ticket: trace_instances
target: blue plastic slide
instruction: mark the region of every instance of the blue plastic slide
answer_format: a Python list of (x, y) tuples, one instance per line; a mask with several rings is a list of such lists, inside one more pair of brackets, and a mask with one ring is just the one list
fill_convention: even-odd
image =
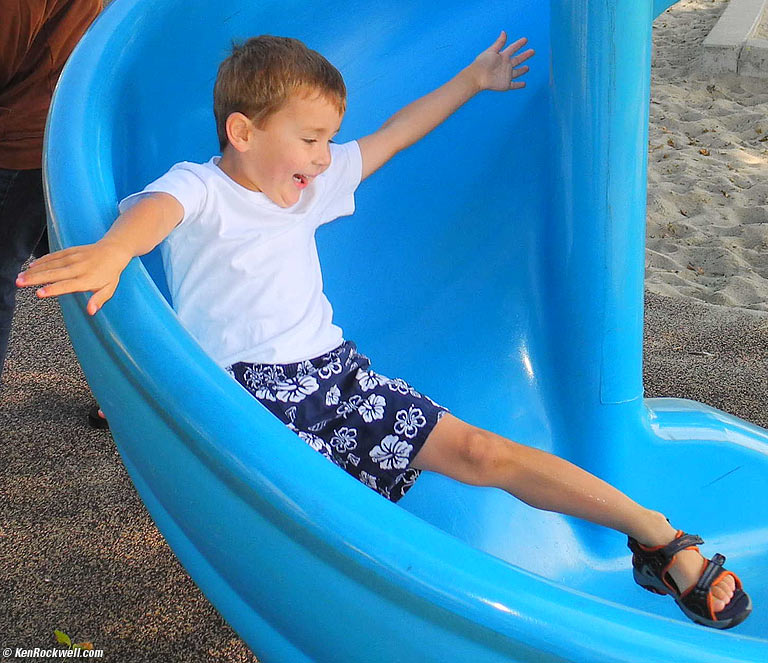
[(357, 212), (317, 231), (327, 291), (339, 325), (385, 376), (401, 376), (469, 422), (558, 454), (588, 469), (707, 541), (703, 553), (723, 552), (753, 598), (754, 613), (743, 625), (724, 633), (691, 624), (668, 597), (656, 597), (634, 584), (626, 538), (603, 528), (529, 507), (501, 491), (467, 486), (427, 473), (397, 506), (388, 502), (313, 451), (210, 360), (179, 323), (171, 308), (158, 255), (131, 262), (114, 297), (95, 318), (85, 314), (85, 294), (61, 299), (67, 326), (89, 383), (108, 416), (122, 458), (151, 515), (190, 575), (261, 660), (291, 663), (641, 661), (768, 662), (768, 500), (768, 432), (694, 401), (643, 398), (642, 348), (646, 162), (652, 20), (671, 3), (649, 0), (363, 1), (301, 2), (294, 0), (116, 0), (93, 26), (69, 62), (55, 95), (48, 131), (45, 171), (53, 242), (60, 247), (96, 241), (116, 218), (116, 203), (181, 160), (204, 161), (218, 151), (211, 104), (214, 77), (233, 40), (265, 33), (297, 37), (326, 56), (342, 73), (350, 90), (340, 142), (374, 132), (393, 112), (454, 76), (505, 29), (537, 50), (524, 91), (481, 93), (423, 140), (388, 163), (357, 190)]

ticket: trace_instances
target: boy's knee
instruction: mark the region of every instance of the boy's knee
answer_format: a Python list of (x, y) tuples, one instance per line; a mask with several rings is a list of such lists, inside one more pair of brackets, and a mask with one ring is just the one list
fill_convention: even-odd
[(415, 467), (440, 473), (465, 483), (481, 486), (499, 486), (503, 478), (511, 472), (513, 459), (512, 446), (507, 439), (483, 429), (469, 424), (449, 414), (443, 417), (428, 439), (425, 447), (421, 449), (412, 463)]
[(459, 447), (459, 456), (466, 475), (465, 482), (477, 485), (496, 485), (499, 476), (508, 472), (510, 457), (503, 438), (480, 428), (473, 427), (466, 434)]

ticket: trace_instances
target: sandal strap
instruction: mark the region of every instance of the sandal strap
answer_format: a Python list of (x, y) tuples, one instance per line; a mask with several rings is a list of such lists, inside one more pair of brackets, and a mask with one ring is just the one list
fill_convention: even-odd
[(675, 539), (658, 551), (667, 561), (671, 560), (678, 552), (688, 548), (703, 544), (705, 542), (697, 535), (693, 535), (685, 533), (683, 535)]
[(681, 593), (668, 571), (674, 560), (674, 556), (682, 550), (694, 547), (704, 542), (699, 536), (689, 534), (679, 531), (680, 536), (662, 547), (648, 549), (630, 536), (628, 540), (629, 547), (634, 554), (632, 561), (634, 566), (639, 569), (647, 569), (660, 580), (675, 594), (679, 596)]
[(694, 591), (699, 592), (705, 597), (707, 596), (712, 584), (724, 571), (723, 565), (726, 560), (724, 555), (717, 553), (711, 560), (707, 560), (707, 565), (695, 586)]
[[(711, 560), (707, 560), (707, 564), (698, 581), (686, 594), (682, 600), (687, 607), (694, 612), (708, 619), (717, 620), (716, 613), (710, 608), (709, 597), (713, 583), (724, 573), (730, 574), (737, 578), (732, 572), (726, 570), (722, 567), (726, 559), (724, 555), (717, 553)], [(739, 590), (740, 582), (737, 582), (737, 592), (736, 590), (729, 606), (735, 602), (739, 597)]]

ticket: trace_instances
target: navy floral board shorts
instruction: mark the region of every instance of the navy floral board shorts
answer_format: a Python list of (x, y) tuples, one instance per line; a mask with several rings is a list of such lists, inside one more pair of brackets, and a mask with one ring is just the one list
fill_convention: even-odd
[(239, 362), (227, 368), (228, 372), (259, 401), (310, 446), (353, 476), (389, 500), (396, 502), (408, 491), (420, 474), (420, 470), (409, 466), (436, 424), (448, 410), (418, 392), (402, 379), (390, 379), (369, 369), (370, 359), (357, 352), (355, 342), (347, 341), (335, 349), (319, 357), (291, 364), (258, 364)]

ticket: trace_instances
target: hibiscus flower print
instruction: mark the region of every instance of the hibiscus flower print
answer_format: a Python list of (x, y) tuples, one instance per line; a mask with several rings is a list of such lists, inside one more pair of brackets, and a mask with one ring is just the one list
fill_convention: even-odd
[(285, 379), (285, 375), (283, 367), (279, 365), (257, 365), (259, 366), (256, 370), (261, 376), (263, 381), (268, 384), (272, 384)]
[(338, 350), (333, 350), (324, 355), (324, 358), (326, 358), (330, 361), (340, 361), (342, 353), (337, 349)]
[(345, 419), (348, 418), (346, 417), (357, 409), (348, 402), (343, 402), (337, 407), (336, 411), (337, 415)]
[(316, 369), (310, 360), (304, 360), (297, 365), (296, 370), (296, 376), (301, 377), (312, 374), (314, 373)]
[[(328, 444), (324, 440), (318, 436), (304, 431), (297, 431), (298, 436), (312, 448), (317, 451), (321, 451), (327, 448)], [(326, 449), (329, 451), (331, 449)]]
[(374, 389), (378, 386), (382, 386), (388, 382), (388, 378), (377, 374), (372, 371), (367, 371), (363, 369), (359, 369), (356, 374), (356, 378), (359, 383), (362, 390), (367, 391)]
[(274, 385), (276, 393), (277, 399), (283, 402), (300, 402), (319, 388), (317, 380), (311, 376), (295, 376), (297, 377), (281, 381)]
[(396, 485), (401, 485), (401, 489), (404, 494), (415, 483), (416, 479), (420, 476), (421, 472), (420, 470), (413, 468), (409, 468), (402, 474), (398, 476), (395, 482)]
[(333, 405), (337, 405), (340, 401), (341, 392), (337, 385), (333, 385), (326, 394), (325, 401), (326, 406), (329, 407)]
[(257, 398), (263, 398), (272, 401), (276, 400), (275, 395), (270, 388), (271, 384), (261, 372), (258, 372), (249, 367), (244, 372), (243, 378), (247, 386)]
[(377, 482), (376, 477), (371, 475), (365, 471), (361, 471), (360, 474), (359, 480), (366, 485), (375, 490), (378, 490)]
[(403, 469), (407, 467), (408, 461), (413, 450), (413, 446), (395, 435), (388, 435), (381, 440), (381, 442), (372, 449), (369, 454), (372, 460), (378, 463), (382, 469)]
[(340, 427), (334, 434), (330, 441), (331, 445), (339, 452), (342, 453), (357, 448), (357, 429), (346, 427)]
[(303, 431), (297, 431), (297, 435), (313, 449), (336, 464), (339, 464), (333, 454), (333, 450), (327, 442), (318, 436), (311, 433), (307, 433)]
[(362, 399), (359, 395), (352, 395), (348, 401), (342, 402), (339, 406), (336, 411), (338, 415), (346, 419), (348, 415), (356, 411), (361, 403)]
[(307, 427), (310, 432), (317, 432), (323, 429), (328, 422), (326, 420), (322, 420), (317, 423)]
[(340, 359), (336, 359), (331, 362), (318, 370), (318, 376), (322, 379), (329, 379), (333, 375), (339, 375), (342, 371), (342, 365)]
[(394, 486), (398, 499), (404, 496), (407, 491), (412, 487), (416, 480), (420, 476), (421, 471), (414, 468), (408, 468), (405, 472), (401, 474), (395, 479)]
[(400, 378), (396, 378), (394, 379), (388, 380), (387, 386), (392, 391), (398, 392), (404, 395), (410, 394), (417, 398), (421, 397), (421, 394), (415, 390), (404, 380)]
[(413, 438), (417, 435), (419, 428), (426, 426), (426, 418), (424, 417), (421, 409), (411, 404), (408, 411), (401, 410), (396, 413), (396, 420), (394, 424), (394, 428), (395, 432), (409, 438)]
[(358, 407), (358, 412), (367, 424), (375, 420), (379, 420), (383, 419), (386, 405), (386, 400), (381, 396), (376, 394), (372, 394)]

